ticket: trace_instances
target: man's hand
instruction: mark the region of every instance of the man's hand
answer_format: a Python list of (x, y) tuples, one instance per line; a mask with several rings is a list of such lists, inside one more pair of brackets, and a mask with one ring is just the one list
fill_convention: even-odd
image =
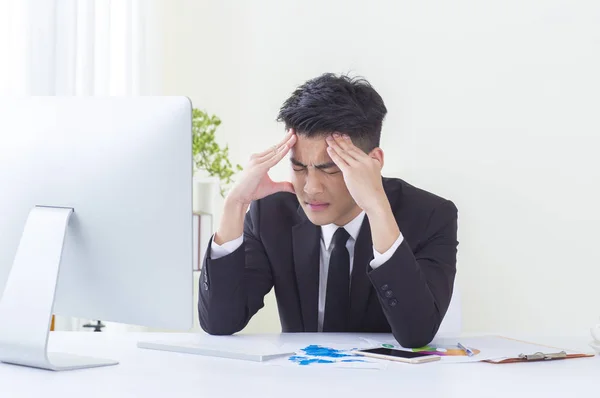
[(296, 136), (291, 129), (286, 135), (282, 141), (263, 152), (251, 155), (249, 163), (240, 177), (237, 184), (233, 187), (228, 196), (228, 200), (237, 202), (243, 205), (249, 205), (252, 201), (257, 200), (277, 192), (284, 191), (294, 193), (293, 185), (288, 182), (277, 182), (272, 181), (268, 174), (269, 170), (284, 158), (296, 141)]
[(328, 153), (335, 164), (339, 167), (343, 174), (344, 179), (349, 192), (359, 207), (368, 212), (388, 201), (383, 188), (381, 175), (382, 163), (376, 158), (370, 156), (360, 149), (356, 147), (348, 136), (339, 134), (335, 134), (327, 138), (328, 148)]
[(349, 137), (344, 135), (335, 134), (327, 138), (328, 152), (332, 160), (341, 170), (349, 192), (358, 206), (364, 210), (370, 222), (372, 239), (374, 248), (381, 255), (391, 248), (400, 235), (400, 231), (383, 187), (381, 175), (382, 163), (378, 158), (370, 156), (354, 145)]
[(274, 182), (268, 175), (269, 170), (285, 157), (296, 141), (295, 131), (290, 130), (281, 142), (262, 152), (251, 156), (249, 164), (244, 170), (238, 181), (227, 196), (220, 225), (214, 238), (215, 243), (220, 244), (236, 239), (243, 233), (244, 215), (251, 202), (281, 191), (295, 193), (291, 182)]

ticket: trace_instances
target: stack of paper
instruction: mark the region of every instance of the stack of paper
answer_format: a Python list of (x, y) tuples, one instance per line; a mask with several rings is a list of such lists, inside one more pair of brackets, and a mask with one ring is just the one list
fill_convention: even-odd
[[(385, 347), (411, 351), (419, 351), (439, 355), (443, 358), (439, 363), (462, 363), (486, 361), (499, 363), (509, 358), (518, 358), (520, 354), (532, 354), (538, 352), (547, 353), (561, 351), (562, 349), (555, 348), (498, 336), (477, 336), (479, 337), (451, 338), (436, 338), (428, 346), (416, 349), (407, 349), (402, 347), (393, 339), (374, 340), (370, 339), (364, 339), (373, 347)], [(468, 356), (466, 352), (459, 347), (458, 342), (473, 351), (474, 355)], [(578, 352), (570, 350), (563, 350), (568, 354), (577, 354)]]
[(271, 365), (294, 367), (319, 368), (341, 368), (381, 370), (387, 367), (387, 361), (383, 361), (354, 354), (353, 350), (360, 348), (367, 348), (363, 341), (364, 347), (358, 347), (357, 345), (337, 344), (318, 345), (314, 344), (299, 348), (289, 344), (285, 344), (282, 349), (288, 351), (293, 350), (296, 354), (286, 357), (270, 361)]

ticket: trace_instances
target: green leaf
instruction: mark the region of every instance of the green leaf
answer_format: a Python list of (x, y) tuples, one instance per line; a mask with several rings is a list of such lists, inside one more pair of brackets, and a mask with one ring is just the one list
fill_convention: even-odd
[(227, 185), (232, 183), (232, 177), (236, 171), (240, 171), (244, 169), (238, 164), (232, 166), (229, 157), (229, 148), (227, 145), (223, 148), (216, 142), (215, 137), (217, 127), (222, 123), (221, 119), (214, 115), (209, 116), (206, 112), (193, 107), (192, 116), (192, 152), (195, 172), (202, 170), (206, 171), (211, 176), (218, 177), (221, 183), (221, 195), (225, 196)]

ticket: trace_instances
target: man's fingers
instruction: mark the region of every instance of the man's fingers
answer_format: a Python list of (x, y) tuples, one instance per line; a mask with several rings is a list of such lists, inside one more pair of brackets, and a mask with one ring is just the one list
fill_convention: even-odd
[(288, 135), (286, 140), (278, 145), (274, 145), (268, 150), (254, 157), (259, 164), (264, 162), (270, 159), (275, 156), (286, 147), (289, 149), (295, 144), (296, 140), (296, 135), (294, 134)]
[[(270, 162), (274, 160), (275, 163), (273, 165), (279, 162), (289, 151), (294, 145), (296, 141), (296, 136), (292, 135), (284, 144), (280, 146), (270, 155), (264, 157), (263, 161), (268, 161)], [(268, 166), (271, 167), (273, 166)]]
[(327, 140), (328, 146), (328, 150), (331, 149), (333, 150), (328, 152), (330, 153), (333, 152), (339, 157), (345, 161), (349, 166), (356, 166), (359, 162), (354, 156), (340, 146), (333, 137), (328, 137)]
[(293, 129), (290, 129), (286, 134), (282, 140), (276, 146), (277, 150), (278, 150), (285, 145), (290, 143), (291, 139), (295, 141), (296, 137), (295, 133)]
[(327, 147), (327, 151), (330, 157), (335, 164), (339, 167), (342, 172), (343, 173), (344, 173), (348, 170), (349, 166), (347, 162), (341, 157), (338, 154), (332, 146)]
[(358, 161), (362, 161), (367, 159), (369, 157), (365, 153), (354, 145), (352, 141), (348, 135), (334, 134), (333, 139), (336, 144), (346, 152), (353, 158)]
[(278, 155), (281, 151), (286, 150), (290, 148), (294, 145), (296, 138), (297, 137), (293, 136), (288, 139), (288, 141), (282, 145), (278, 146), (273, 146), (261, 156), (255, 156), (254, 158), (256, 164), (261, 164), (266, 162), (270, 160), (274, 157)]
[(278, 151), (281, 147), (293, 139), (295, 140), (295, 134), (293, 129), (290, 129), (286, 134), (282, 140), (277, 144), (264, 151), (254, 155), (254, 157), (259, 159), (264, 157), (268, 155), (272, 155), (273, 153)]
[(294, 140), (290, 140), (291, 143), (287, 143), (283, 146), (278, 149), (270, 158), (265, 157), (265, 161), (260, 163), (263, 164), (270, 168), (274, 166), (286, 156), (290, 149), (293, 145)]
[(260, 159), (268, 155), (272, 155), (274, 151), (275, 152), (277, 148), (276, 144), (268, 149), (262, 152), (256, 154), (255, 153), (253, 157), (257, 159)]

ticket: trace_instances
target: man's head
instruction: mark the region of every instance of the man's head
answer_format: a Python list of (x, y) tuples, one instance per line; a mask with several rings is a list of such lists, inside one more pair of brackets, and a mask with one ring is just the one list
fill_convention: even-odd
[(346, 187), (342, 173), (328, 155), (326, 137), (336, 132), (348, 135), (354, 144), (368, 154), (382, 159), (383, 155), (379, 147), (382, 124), (387, 110), (381, 97), (365, 79), (325, 74), (303, 84), (295, 90), (291, 97), (286, 100), (280, 110), (278, 121), (284, 122), (287, 129), (293, 129), (297, 135), (297, 141), (291, 152), (292, 174), (292, 183), (301, 204), (312, 223), (319, 225), (333, 223), (342, 225), (352, 220), (360, 211)]

